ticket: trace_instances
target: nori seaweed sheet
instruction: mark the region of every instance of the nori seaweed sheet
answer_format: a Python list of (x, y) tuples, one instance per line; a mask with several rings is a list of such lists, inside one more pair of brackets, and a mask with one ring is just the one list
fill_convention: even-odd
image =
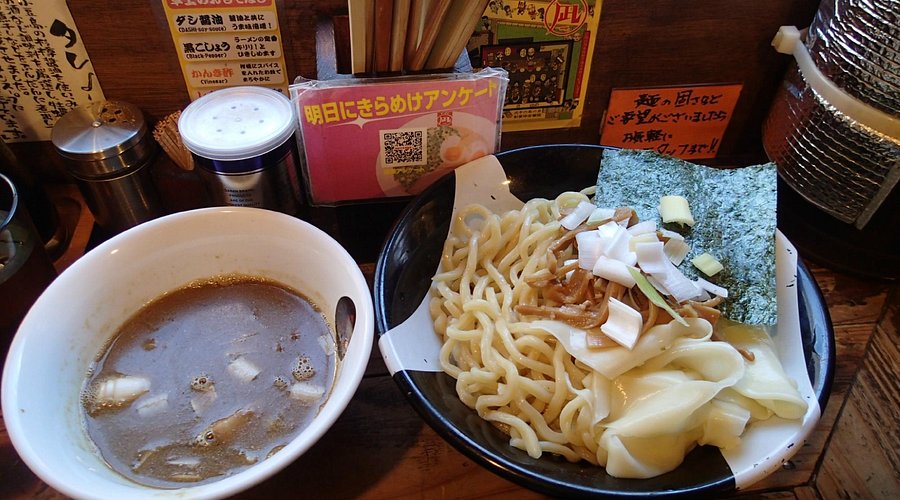
[[(665, 228), (682, 233), (692, 250), (679, 267), (691, 280), (699, 276), (728, 289), (729, 297), (719, 307), (725, 317), (742, 323), (774, 325), (777, 321), (775, 269), (776, 193), (776, 166), (772, 163), (729, 169), (706, 167), (650, 151), (624, 150), (604, 150), (599, 171), (595, 201), (601, 207), (629, 206), (634, 208), (641, 220), (655, 220), (662, 226), (657, 207), (662, 195), (680, 195), (688, 200), (695, 223), (693, 227), (665, 224)], [(714, 256), (724, 265), (724, 270), (711, 277), (703, 275), (690, 262), (691, 258), (705, 252)]]

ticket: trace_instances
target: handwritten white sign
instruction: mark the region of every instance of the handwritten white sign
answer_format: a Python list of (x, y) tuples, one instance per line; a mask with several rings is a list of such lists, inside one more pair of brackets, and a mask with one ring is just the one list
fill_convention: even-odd
[(90, 102), (104, 100), (104, 95), (65, 0), (19, 0), (14, 2), (0, 2), (0, 138), (6, 142), (41, 141), (49, 140), (51, 130), (57, 119), (73, 108)]

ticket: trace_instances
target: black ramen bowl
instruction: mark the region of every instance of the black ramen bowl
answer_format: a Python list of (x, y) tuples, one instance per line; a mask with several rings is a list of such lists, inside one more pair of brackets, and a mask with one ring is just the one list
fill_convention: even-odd
[[(489, 470), (526, 488), (552, 496), (569, 497), (583, 496), (634, 497), (640, 496), (673, 497), (721, 494), (737, 489), (735, 475), (717, 447), (697, 446), (674, 471), (649, 479), (621, 479), (610, 476), (601, 468), (585, 463), (572, 463), (547, 455), (535, 460), (524, 452), (510, 446), (508, 437), (461, 402), (455, 390), (455, 380), (443, 372), (400, 369), (392, 377), (421, 416), (433, 429), (462, 453)], [(455, 193), (455, 175), (446, 175), (412, 201), (398, 220), (378, 259), (374, 285), (375, 299), (376, 331), (379, 337), (402, 323), (413, 314), (426, 295), (438, 263), (451, 218)], [(550, 145), (511, 150), (497, 155), (509, 181), (509, 190), (522, 201), (536, 197), (553, 198), (562, 191), (579, 189), (596, 183), (603, 147), (584, 145)], [(798, 260), (797, 276), (799, 323), (807, 372), (820, 409), (824, 409), (830, 390), (834, 363), (834, 336), (829, 316), (821, 293), (806, 267)], [(424, 329), (420, 335), (435, 335), (431, 329)]]

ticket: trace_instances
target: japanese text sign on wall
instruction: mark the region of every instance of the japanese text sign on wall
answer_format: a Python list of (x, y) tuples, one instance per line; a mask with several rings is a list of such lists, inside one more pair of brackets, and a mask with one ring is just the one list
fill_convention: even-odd
[(742, 85), (711, 85), (703, 86), (632, 89), (614, 89), (611, 93), (609, 105), (604, 121), (600, 141), (601, 145), (633, 149), (651, 149), (660, 153), (684, 159), (706, 159), (715, 157), (741, 91)]
[(39, 141), (49, 140), (53, 126), (60, 117), (73, 108), (94, 101), (101, 101), (105, 98), (65, 0), (19, 0), (0, 2), (0, 138), (6, 142)]
[(261, 86), (278, 90), (286, 94), (289, 82), (286, 72), (281, 36), (276, 7), (274, 0), (240, 0), (213, 2), (198, 0), (162, 0), (170, 30), (178, 54), (187, 88), (192, 100), (220, 88), (247, 85)]

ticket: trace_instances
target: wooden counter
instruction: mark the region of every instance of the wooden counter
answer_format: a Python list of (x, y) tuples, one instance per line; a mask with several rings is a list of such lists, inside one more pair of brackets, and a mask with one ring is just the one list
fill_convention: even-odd
[[(900, 283), (857, 278), (807, 262), (825, 297), (834, 326), (836, 341), (837, 363), (831, 396), (817, 429), (789, 463), (739, 497), (746, 498), (855, 498), (900, 498), (900, 391), (898, 387), (898, 341), (900, 337)], [(337, 498), (471, 498), (490, 497), (529, 498), (538, 496), (484, 470), (451, 447), (419, 418), (390, 377), (375, 346), (367, 375), (348, 408), (324, 438), (292, 465), (263, 484), (242, 494), (240, 498), (318, 497)], [(31, 473), (17, 455), (0, 420), (0, 498), (63, 498)], [(55, 263), (60, 271), (76, 260), (88, 245), (93, 221), (72, 186), (59, 186), (51, 190), (66, 222), (74, 231), (70, 247)], [(374, 272), (374, 265), (366, 262), (360, 266), (370, 278)]]

